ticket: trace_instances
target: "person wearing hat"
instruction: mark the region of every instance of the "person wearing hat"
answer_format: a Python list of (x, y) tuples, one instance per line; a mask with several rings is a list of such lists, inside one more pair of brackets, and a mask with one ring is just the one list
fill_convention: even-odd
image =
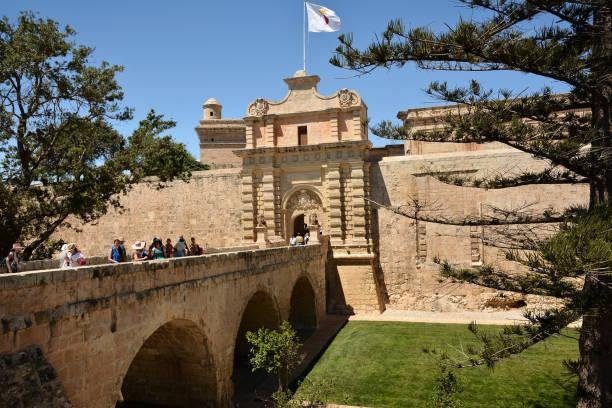
[(111, 263), (118, 263), (122, 262), (122, 257), (123, 259), (119, 238), (118, 238), (116, 239), (115, 239), (112, 247), (111, 248), (108, 259)]
[(72, 267), (76, 267), (81, 266), (86, 264), (86, 260), (77, 246), (75, 242), (68, 245), (67, 252), (67, 257), (69, 260), (69, 264), (68, 266)]
[(146, 242), (144, 241), (137, 241), (131, 248), (135, 251), (132, 255), (132, 260), (135, 261), (143, 261), (148, 259), (147, 253), (145, 251), (146, 246)]
[(149, 255), (151, 260), (152, 259), (162, 259), (165, 257), (164, 254), (163, 244), (161, 239), (157, 238), (153, 244), (153, 246)]
[(7, 256), (4, 260), (8, 273), (14, 273), (18, 272), (19, 266), (19, 253), (25, 248), (19, 243), (14, 243), (12, 247)]

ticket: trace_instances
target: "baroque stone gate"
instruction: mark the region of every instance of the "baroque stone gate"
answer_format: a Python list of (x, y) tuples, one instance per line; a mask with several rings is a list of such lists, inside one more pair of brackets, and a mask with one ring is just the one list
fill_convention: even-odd
[(289, 89), (284, 99), (278, 102), (258, 99), (250, 104), (245, 119), (245, 148), (233, 151), (241, 160), (243, 242), (257, 241), (257, 227), (265, 227), (267, 239), (271, 242), (288, 242), (291, 236), (308, 231), (314, 239), (321, 233), (329, 236), (331, 249), (330, 266), (330, 300), (342, 310), (366, 312), (381, 311), (383, 307), (374, 276), (374, 255), (370, 224), (369, 185), (369, 167), (368, 154), (371, 147), (366, 128), (367, 108), (356, 91), (343, 89), (330, 96), (322, 96), (317, 91), (318, 76), (298, 71), (293, 77), (285, 79)]

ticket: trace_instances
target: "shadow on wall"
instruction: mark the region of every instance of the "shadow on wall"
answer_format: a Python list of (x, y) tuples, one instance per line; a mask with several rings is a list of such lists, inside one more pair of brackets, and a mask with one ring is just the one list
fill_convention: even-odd
[(0, 354), (1, 375), (0, 386), (0, 407), (6, 407), (72, 407), (53, 366), (46, 360), (41, 349), (37, 346), (30, 346), (16, 352)]
[[(372, 206), (371, 213), (371, 240), (373, 249), (375, 256), (373, 267), (373, 271), (375, 280), (378, 299), (381, 306), (389, 304), (389, 298), (384, 276), (384, 272), (380, 260), (380, 226), (378, 214), (379, 209)], [(373, 200), (384, 205), (392, 205), (390, 199), (383, 175), (378, 163), (373, 163), (370, 167), (370, 176), (371, 196)]]
[(330, 246), (327, 253), (327, 257), (325, 269), (326, 283), (326, 295), (327, 313), (332, 314), (354, 314), (354, 310), (351, 306), (346, 304), (346, 300), (340, 277), (338, 272), (336, 263), (333, 257), (333, 248)]
[(217, 405), (217, 388), (216, 371), (212, 356), (209, 352), (206, 339), (203, 332), (191, 321), (179, 319), (166, 323), (154, 332), (144, 343), (132, 362), (124, 379), (121, 389), (123, 400), (118, 402), (116, 406), (121, 408), (146, 407), (194, 406), (212, 407)]

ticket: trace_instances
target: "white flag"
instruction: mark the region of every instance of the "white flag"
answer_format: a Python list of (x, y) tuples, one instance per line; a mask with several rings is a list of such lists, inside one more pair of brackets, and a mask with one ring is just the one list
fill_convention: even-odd
[(313, 32), (332, 32), (339, 31), (341, 26), (341, 21), (334, 11), (322, 6), (307, 2), (306, 3), (308, 18), (308, 31)]

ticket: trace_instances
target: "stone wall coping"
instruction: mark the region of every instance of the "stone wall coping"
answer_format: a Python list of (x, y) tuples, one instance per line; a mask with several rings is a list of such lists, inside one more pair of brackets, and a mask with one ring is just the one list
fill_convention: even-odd
[(378, 164), (383, 164), (391, 162), (412, 161), (416, 161), (431, 160), (435, 159), (440, 160), (446, 160), (450, 161), (466, 159), (466, 158), (473, 159), (488, 157), (507, 157), (510, 155), (524, 155), (525, 153), (512, 148), (503, 148), (499, 149), (484, 150), (469, 152), (458, 152), (436, 153), (413, 155), (384, 157)]
[(234, 150), (234, 153), (242, 157), (254, 154), (278, 153), (293, 152), (318, 151), (330, 149), (349, 149), (353, 148), (368, 149), (372, 148), (372, 143), (368, 140), (355, 140), (349, 141), (327, 143), (321, 143), (312, 145), (272, 147), (248, 148), (244, 149)]
[[(199, 265), (235, 262), (238, 270), (242, 265), (242, 261), (248, 262), (258, 258), (258, 266), (266, 266), (266, 259), (281, 256), (297, 261), (298, 252), (308, 259), (319, 256), (322, 245), (326, 245), (326, 241), (322, 243), (296, 247), (285, 246), (273, 248), (232, 251), (194, 256), (113, 264), (94, 265), (75, 268), (39, 270), (0, 275), (0, 290), (7, 290), (40, 286), (50, 284), (55, 284), (86, 279), (90, 280), (112, 275), (113, 276), (143, 272), (149, 272), (169, 268), (176, 264), (191, 267)], [(232, 273), (231, 270), (224, 273)]]

